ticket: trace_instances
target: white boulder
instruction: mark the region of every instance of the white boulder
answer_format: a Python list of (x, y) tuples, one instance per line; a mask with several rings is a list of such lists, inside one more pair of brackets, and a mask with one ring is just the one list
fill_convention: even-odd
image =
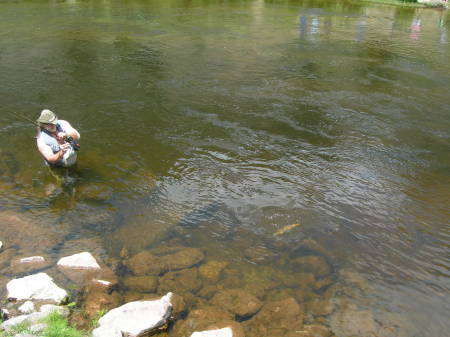
[(213, 330), (210, 330), (198, 332), (194, 332), (191, 336), (192, 337), (233, 337), (233, 332), (231, 328), (227, 327), (225, 328)]
[(27, 301), (23, 303), (18, 309), (21, 313), (28, 314), (35, 311), (35, 308), (33, 302), (29, 301)]
[(130, 302), (120, 307), (113, 309), (103, 316), (99, 321), (99, 327), (93, 331), (93, 337), (120, 337), (124, 335), (131, 337), (135, 337), (147, 333), (164, 325), (170, 316), (172, 309), (171, 299), (172, 294), (170, 292), (158, 300), (148, 301), (140, 301)]
[(67, 296), (67, 292), (63, 289), (59, 287), (54, 283), (52, 278), (45, 273), (36, 274), (17, 279), (11, 280), (7, 285), (8, 295), (8, 299), (17, 300), (51, 300), (57, 303), (61, 303)]
[(58, 266), (61, 267), (77, 269), (100, 269), (100, 265), (99, 265), (94, 257), (88, 252), (82, 252), (74, 255), (61, 258), (57, 263)]

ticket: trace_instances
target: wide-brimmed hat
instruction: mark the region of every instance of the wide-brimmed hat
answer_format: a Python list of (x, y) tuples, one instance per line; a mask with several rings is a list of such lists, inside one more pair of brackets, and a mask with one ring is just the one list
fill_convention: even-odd
[(57, 116), (50, 110), (46, 109), (42, 110), (40, 115), (38, 119), (37, 120), (38, 123), (49, 124), (57, 124), (58, 120)]

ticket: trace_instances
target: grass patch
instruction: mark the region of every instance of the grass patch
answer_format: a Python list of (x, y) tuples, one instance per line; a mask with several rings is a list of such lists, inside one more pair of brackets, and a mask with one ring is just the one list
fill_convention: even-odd
[(40, 337), (83, 337), (87, 334), (74, 328), (68, 325), (68, 323), (65, 318), (63, 318), (59, 313), (53, 312), (47, 316), (44, 321), (47, 325), (46, 329), (39, 334)]
[(69, 325), (66, 319), (56, 312), (52, 312), (41, 322), (46, 324), (46, 328), (42, 331), (38, 333), (30, 331), (30, 324), (24, 323), (14, 326), (11, 330), (7, 331), (0, 331), (0, 337), (12, 337), (19, 333), (27, 333), (31, 334), (35, 336), (44, 337), (85, 337), (88, 335), (86, 332), (80, 331), (70, 326)]
[(361, 1), (366, 2), (380, 4), (392, 5), (406, 7), (420, 8), (424, 8), (426, 7), (424, 4), (418, 3), (416, 1), (412, 1), (392, 0), (363, 0)]
[(25, 334), (27, 333), (31, 333), (29, 329), (29, 325), (25, 323), (20, 323), (13, 327), (11, 330), (7, 331), (0, 331), (0, 337), (12, 337), (17, 334), (21, 333)]

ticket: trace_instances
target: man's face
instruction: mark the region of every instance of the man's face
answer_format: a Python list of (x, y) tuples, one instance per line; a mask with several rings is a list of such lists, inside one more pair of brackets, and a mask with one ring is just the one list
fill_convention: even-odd
[(55, 124), (47, 123), (49, 124), (44, 124), (45, 129), (53, 133), (56, 132), (56, 126)]

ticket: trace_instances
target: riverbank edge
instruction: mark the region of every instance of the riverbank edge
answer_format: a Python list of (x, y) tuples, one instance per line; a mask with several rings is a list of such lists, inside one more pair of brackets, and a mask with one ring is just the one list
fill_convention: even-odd
[(401, 7), (409, 8), (436, 9), (448, 9), (448, 7), (446, 7), (444, 3), (440, 4), (435, 3), (425, 4), (427, 3), (411, 2), (406, 2), (395, 0), (361, 0), (357, 2), (359, 3), (361, 2), (366, 3), (370, 3), (380, 5), (394, 6)]

